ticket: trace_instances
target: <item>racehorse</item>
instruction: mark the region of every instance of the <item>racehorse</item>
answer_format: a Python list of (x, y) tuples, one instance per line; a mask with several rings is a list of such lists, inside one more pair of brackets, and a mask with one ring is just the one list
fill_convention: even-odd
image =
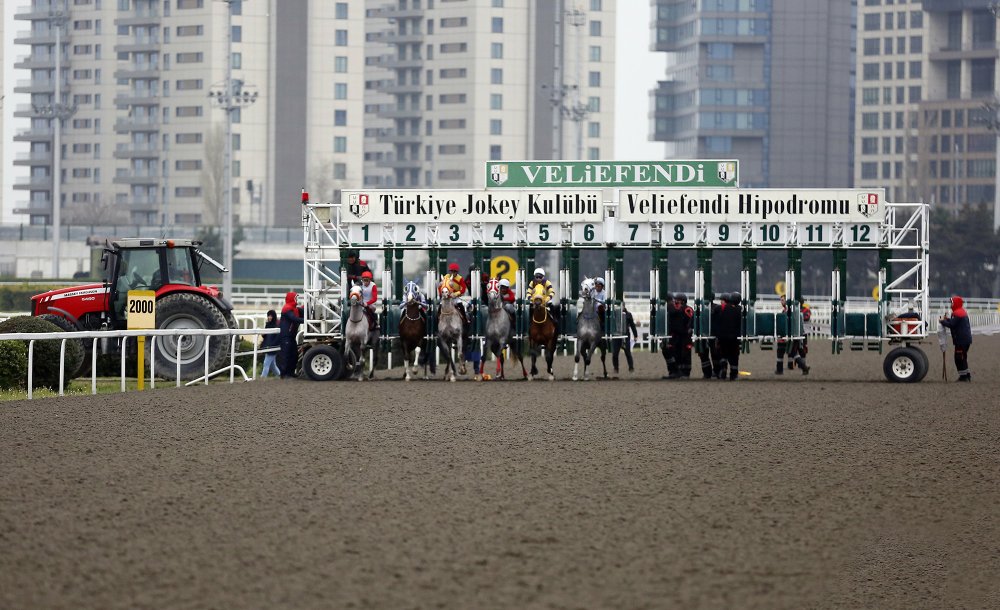
[[(456, 380), (456, 368), (455, 359), (459, 359), (460, 365), (459, 374), (466, 375), (466, 369), (463, 348), (463, 321), (455, 305), (455, 298), (447, 288), (442, 288), (440, 295), (440, 307), (438, 317), (438, 343), (444, 352), (446, 357), (444, 377), (452, 382)], [(455, 349), (455, 355), (453, 358), (451, 350), (453, 345)], [(451, 372), (449, 380), (449, 368)]]
[(512, 359), (516, 359), (521, 365), (523, 376), (528, 377), (525, 369), (523, 359), (519, 352), (518, 345), (515, 345), (512, 339), (514, 332), (512, 321), (510, 316), (503, 306), (496, 280), (491, 280), (488, 292), (488, 317), (486, 329), (486, 342), (487, 350), (495, 355), (497, 363), (497, 379), (504, 379), (504, 350), (508, 348)]
[[(404, 379), (408, 381), (411, 379), (411, 362), (412, 362), (412, 376), (418, 375), (418, 364), (415, 360), (416, 348), (423, 345), (426, 332), (426, 320), (421, 311), (419, 296), (419, 288), (415, 282), (411, 281), (404, 286), (404, 307), (399, 323), (399, 334), (404, 356)], [(428, 355), (430, 351), (425, 347), (423, 356), (424, 362), (424, 379), (428, 377), (427, 373), (428, 363), (434, 362)]]
[[(364, 378), (365, 348), (370, 347), (376, 347), (378, 335), (374, 329), (369, 330), (369, 322), (364, 310), (366, 306), (362, 303), (360, 289), (356, 287), (351, 291), (349, 299), (350, 307), (349, 314), (344, 334), (345, 344), (345, 351), (344, 358), (347, 368), (359, 382)], [(378, 349), (375, 349), (372, 363), (368, 378), (372, 380), (377, 362)]]
[(538, 373), (536, 361), (540, 351), (544, 347), (547, 368), (548, 380), (555, 380), (552, 368), (556, 347), (557, 331), (555, 323), (550, 314), (545, 302), (546, 289), (544, 285), (538, 284), (531, 291), (529, 313), (530, 317), (529, 336), (529, 347), (531, 354), (531, 373), (528, 379), (533, 379)]
[(589, 380), (589, 368), (595, 349), (601, 347), (601, 360), (604, 371), (604, 378), (608, 377), (606, 365), (606, 348), (603, 343), (599, 313), (597, 303), (593, 297), (594, 281), (588, 277), (581, 284), (581, 296), (583, 303), (577, 319), (577, 338), (573, 381), (578, 380), (579, 363), (582, 355), (584, 363), (583, 380)]

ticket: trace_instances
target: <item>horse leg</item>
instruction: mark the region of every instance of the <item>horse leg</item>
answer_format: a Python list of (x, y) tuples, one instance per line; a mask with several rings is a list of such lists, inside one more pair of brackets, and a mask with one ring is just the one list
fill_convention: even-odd
[(546, 348), (546, 354), (545, 354), (548, 378), (549, 381), (554, 381), (553, 364), (556, 348), (556, 343), (554, 337)]
[(374, 374), (377, 367), (378, 359), (378, 346), (376, 340), (376, 345), (372, 346), (372, 361), (370, 371), (368, 375), (368, 380), (374, 379)]
[(607, 350), (605, 345), (600, 345), (601, 359), (602, 366), (604, 379), (608, 379), (608, 373), (606, 363), (606, 354)]
[[(444, 339), (439, 338), (439, 343), (442, 349), (445, 353), (445, 363), (443, 377), (444, 380), (449, 380), (454, 383), (455, 379), (455, 364), (451, 354), (451, 346)], [(449, 370), (451, 371), (449, 379)]]
[(356, 381), (362, 381), (364, 376), (364, 368), (365, 364), (364, 351), (364, 344), (362, 343), (357, 347), (356, 368), (355, 375)]
[[(579, 378), (578, 372), (579, 370), (579, 364), (581, 357), (581, 348), (578, 340), (576, 347), (576, 352), (574, 356), (574, 369), (572, 379), (573, 381), (577, 381)], [(587, 370), (585, 362), (584, 369), (584, 376), (586, 379), (586, 372)]]
[(463, 337), (460, 333), (456, 341), (456, 357), (459, 361), (460, 364), (458, 373), (464, 376), (467, 372)]
[(528, 377), (529, 381), (534, 379), (534, 377), (538, 375), (538, 371), (536, 363), (537, 361), (538, 353), (537, 349), (532, 345), (529, 349), (531, 360), (531, 366), (530, 373)]

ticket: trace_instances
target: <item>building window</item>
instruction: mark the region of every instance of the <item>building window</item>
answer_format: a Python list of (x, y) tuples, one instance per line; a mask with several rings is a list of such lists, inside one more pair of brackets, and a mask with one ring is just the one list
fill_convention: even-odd
[(861, 164), (861, 175), (862, 179), (878, 179), (877, 171), (878, 167), (877, 162), (865, 162)]
[(910, 36), (910, 53), (915, 54), (922, 53), (922, 36)]
[(458, 94), (443, 94), (439, 95), (439, 102), (442, 104), (464, 104), (467, 100), (467, 96), (463, 93)]
[(893, 38), (888, 37), (884, 39), (884, 55), (893, 55)]
[(600, 122), (588, 122), (588, 137), (596, 138), (600, 136)]
[(491, 59), (503, 59), (503, 43), (498, 43), (494, 42), (496, 43), (491, 43)]
[(203, 25), (189, 25), (187, 26), (180, 26), (176, 27), (176, 35), (179, 37), (195, 36), (199, 36), (203, 35)]
[(465, 170), (458, 169), (460, 170), (438, 170), (438, 179), (443, 180), (466, 180), (466, 174)]
[(864, 31), (877, 31), (880, 29), (881, 19), (881, 14), (877, 13), (870, 13), (865, 15), (864, 20)]
[(177, 53), (175, 59), (176, 63), (180, 64), (185, 63), (201, 63), (203, 60), (203, 54), (200, 52), (189, 52), (185, 53)]
[(466, 68), (449, 68), (447, 69), (441, 69), (439, 72), (439, 76), (441, 79), (460, 78), (465, 78), (467, 73)]
[(868, 56), (877, 56), (879, 53), (880, 43), (878, 38), (872, 38), (864, 40), (863, 45), (863, 55)]
[(909, 64), (909, 78), (922, 78), (922, 61), (910, 61)]
[(231, 30), (231, 38), (232, 42), (237, 43), (242, 42), (242, 30), (241, 26), (233, 26)]
[(590, 71), (588, 74), (588, 85), (591, 87), (601, 87), (601, 73), (598, 71)]
[(867, 113), (862, 113), (862, 130), (873, 130), (878, 129), (878, 113), (872, 112)]
[(877, 87), (871, 87), (869, 88), (863, 88), (862, 105), (877, 105), (879, 101), (879, 91)]
[(335, 2), (335, 19), (348, 19), (348, 2)]
[(346, 56), (335, 56), (334, 73), (346, 73), (348, 70), (348, 60)]
[(916, 10), (910, 12), (910, 27), (915, 29), (923, 27), (923, 10)]
[(588, 97), (587, 107), (588, 111), (593, 112), (599, 112), (601, 106), (600, 99), (597, 95)]
[(589, 46), (589, 60), (592, 62), (600, 62), (602, 55), (602, 48), (599, 46)]
[(344, 136), (334, 136), (333, 148), (335, 153), (347, 153), (347, 138)]
[(490, 135), (502, 135), (502, 120), (498, 119), (490, 119)]
[(879, 76), (879, 67), (878, 63), (864, 63), (863, 66), (863, 80), (878, 80)]
[(490, 94), (490, 110), (503, 110), (503, 98), (502, 94)]
[(334, 88), (334, 99), (342, 100), (347, 98), (347, 83), (335, 83)]
[(440, 21), (440, 27), (444, 28), (457, 27), (463, 27), (467, 25), (468, 21), (466, 17), (452, 17), (448, 18), (442, 18)]
[(590, 11), (602, 11), (602, 0), (590, 0)]
[(502, 147), (499, 145), (490, 145), (490, 160), (498, 160), (502, 159)]
[(334, 110), (334, 126), (347, 126), (347, 110)]
[(503, 33), (504, 29), (503, 18), (501, 17), (493, 17), (491, 20), (491, 31), (494, 33)]
[(491, 84), (503, 84), (503, 70), (500, 68), (491, 68)]
[(175, 108), (175, 116), (180, 117), (198, 117), (203, 116), (203, 106), (179, 106)]
[(438, 125), (439, 129), (464, 129), (466, 126), (466, 119), (441, 119)]
[(463, 144), (452, 144), (448, 145), (439, 145), (438, 149), (438, 153), (442, 155), (448, 155), (465, 154), (466, 150), (466, 146)]
[(175, 143), (180, 144), (198, 144), (202, 143), (202, 133), (179, 133), (175, 135)]
[(203, 8), (203, 0), (177, 0), (177, 8), (181, 10)]
[(196, 159), (189, 160), (175, 160), (175, 170), (180, 171), (196, 171), (202, 169), (202, 160)]
[(341, 30), (337, 29), (339, 30), (335, 30), (335, 46), (348, 46), (348, 30)]
[(878, 154), (878, 139), (874, 137), (869, 137), (867, 138), (862, 138), (862, 154), (868, 155), (869, 154)]
[(232, 69), (242, 69), (242, 54), (238, 52), (234, 52), (232, 55)]

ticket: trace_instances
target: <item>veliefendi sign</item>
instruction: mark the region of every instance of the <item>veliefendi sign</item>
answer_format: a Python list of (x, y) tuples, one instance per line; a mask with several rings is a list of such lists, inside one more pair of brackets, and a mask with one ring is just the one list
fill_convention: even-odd
[(491, 161), (486, 163), (486, 188), (617, 188), (621, 187), (642, 188), (687, 187), (737, 187), (739, 179), (739, 166), (737, 160), (662, 160), (658, 161)]

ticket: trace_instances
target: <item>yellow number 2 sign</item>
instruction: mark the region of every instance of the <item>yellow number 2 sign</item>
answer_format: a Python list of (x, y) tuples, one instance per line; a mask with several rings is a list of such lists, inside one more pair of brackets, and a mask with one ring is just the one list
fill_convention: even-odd
[(491, 259), (490, 266), (490, 276), (494, 278), (506, 279), (510, 282), (512, 286), (516, 283), (516, 274), (519, 267), (517, 263), (513, 258), (506, 256), (498, 256)]

